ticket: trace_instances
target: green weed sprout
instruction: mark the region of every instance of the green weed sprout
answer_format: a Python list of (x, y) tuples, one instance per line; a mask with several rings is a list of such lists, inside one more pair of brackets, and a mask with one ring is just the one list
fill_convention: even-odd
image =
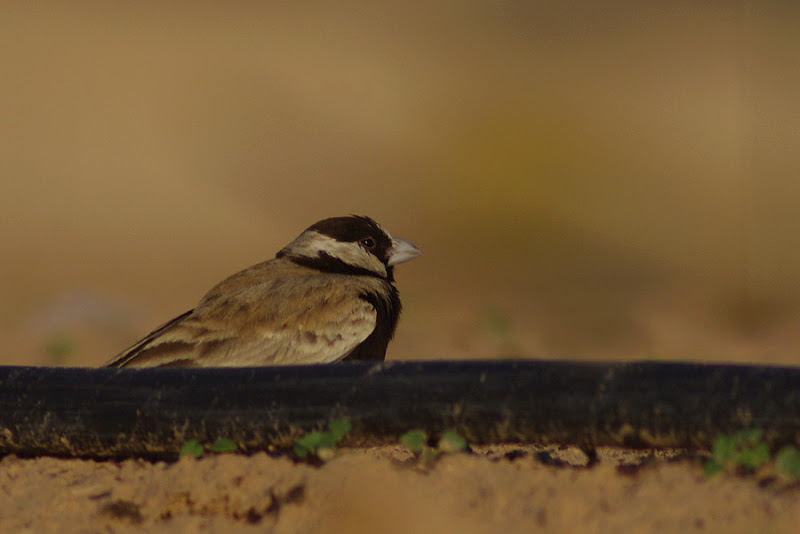
[(189, 440), (184, 443), (179, 453), (179, 457), (188, 456), (196, 458), (200, 458), (206, 453), (206, 449), (212, 453), (227, 453), (236, 451), (238, 448), (235, 442), (226, 438), (217, 438), (212, 444), (205, 448), (201, 443), (194, 439)]
[(775, 463), (777, 471), (784, 477), (792, 481), (800, 479), (800, 452), (793, 446), (786, 446), (777, 453), (775, 457)]
[(337, 420), (329, 423), (327, 431), (312, 431), (297, 440), (293, 450), (296, 457), (302, 459), (306, 458), (310, 456), (315, 457), (323, 461), (327, 461), (335, 456), (337, 451), (336, 447), (346, 434), (350, 431), (352, 426), (350, 422), (346, 420)]
[(795, 482), (800, 480), (800, 452), (793, 446), (787, 446), (781, 449), (773, 458), (767, 445), (762, 442), (763, 434), (762, 429), (745, 429), (731, 435), (720, 435), (715, 439), (712, 450), (712, 457), (704, 464), (704, 470), (708, 476), (724, 471), (734, 471), (755, 472), (772, 461), (772, 465), (766, 469), (766, 473), (775, 475), (787, 482)]
[(467, 441), (454, 431), (448, 430), (442, 433), (436, 447), (431, 447), (427, 445), (428, 441), (428, 434), (424, 431), (419, 429), (415, 429), (405, 433), (399, 437), (399, 441), (409, 449), (416, 457), (426, 461), (432, 461), (436, 459), (444, 453), (450, 453), (459, 452), (467, 450)]

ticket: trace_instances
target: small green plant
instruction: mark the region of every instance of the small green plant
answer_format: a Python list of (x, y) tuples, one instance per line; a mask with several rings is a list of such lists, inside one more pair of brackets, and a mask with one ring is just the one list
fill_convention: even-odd
[(796, 480), (800, 479), (800, 452), (793, 446), (787, 446), (780, 450), (776, 455), (774, 460), (776, 469), (780, 475), (790, 480)]
[(401, 436), (400, 435), (399, 441), (409, 449), (413, 454), (421, 454), (427, 445), (428, 436), (423, 430), (416, 429), (407, 432)]
[(209, 447), (209, 451), (215, 453), (227, 453), (236, 451), (238, 447), (237, 447), (236, 443), (229, 439), (225, 438), (217, 438)]
[(513, 357), (520, 354), (520, 350), (518, 343), (518, 335), (515, 329), (512, 318), (506, 312), (501, 309), (493, 307), (486, 307), (479, 311), (478, 321), (478, 325), (483, 334), (496, 346), (502, 356), (507, 357)]
[(420, 429), (416, 429), (407, 432), (400, 436), (399, 441), (404, 445), (418, 458), (427, 462), (435, 460), (444, 453), (448, 453), (459, 452), (467, 450), (467, 441), (461, 436), (454, 431), (448, 430), (442, 433), (436, 447), (432, 447), (428, 446), (428, 436), (426, 432)]
[(196, 458), (202, 457), (207, 451), (213, 453), (227, 453), (236, 451), (238, 448), (235, 442), (226, 438), (217, 438), (211, 445), (204, 447), (201, 443), (194, 439), (189, 440), (184, 443), (179, 453), (179, 457), (188, 456)]
[(793, 445), (782, 448), (773, 458), (768, 447), (762, 440), (764, 432), (760, 429), (744, 429), (732, 435), (720, 435), (715, 439), (712, 450), (712, 457), (704, 465), (704, 470), (708, 476), (724, 471), (734, 471), (759, 474), (768, 479), (776, 476), (786, 482), (793, 483), (800, 480), (800, 452)]
[(510, 318), (506, 313), (499, 309), (491, 307), (485, 307), (481, 313), (481, 323), (484, 329), (503, 339), (509, 339), (513, 332), (513, 324)]
[(449, 430), (442, 433), (438, 444), (438, 448), (441, 452), (448, 453), (465, 451), (467, 448), (467, 440), (453, 431)]
[(56, 364), (62, 364), (68, 360), (74, 354), (75, 348), (74, 342), (68, 337), (64, 335), (52, 335), (47, 341), (44, 347), (44, 350), (48, 357)]
[(202, 457), (204, 453), (204, 447), (196, 440), (192, 439), (185, 442), (182, 447), (179, 453), (180, 457), (189, 456), (196, 458)]
[(313, 457), (323, 461), (327, 461), (335, 456), (337, 451), (336, 447), (346, 434), (352, 427), (349, 421), (343, 420), (338, 420), (329, 422), (328, 431), (312, 431), (297, 440), (293, 450), (296, 457), (302, 459)]
[(762, 442), (763, 430), (759, 429), (744, 429), (732, 435), (720, 435), (715, 439), (712, 450), (712, 458), (705, 463), (704, 469), (709, 476), (722, 471), (739, 469), (752, 472), (769, 462), (771, 457), (768, 446)]
[(711, 459), (707, 461), (704, 467), (706, 473), (710, 475), (724, 471), (731, 471), (735, 470), (753, 473), (772, 461), (774, 468), (767, 471), (789, 480), (797, 480), (800, 476), (800, 453), (795, 447), (789, 446), (782, 449), (773, 458), (767, 445), (761, 441), (764, 435), (763, 430), (756, 428), (748, 428), (731, 435), (718, 435), (711, 452)]

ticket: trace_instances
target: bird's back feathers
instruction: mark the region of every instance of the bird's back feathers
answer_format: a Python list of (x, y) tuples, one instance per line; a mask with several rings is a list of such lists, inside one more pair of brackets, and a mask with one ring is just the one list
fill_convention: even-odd
[[(242, 366), (329, 363), (344, 359), (375, 330), (378, 319), (377, 302), (384, 320), (395, 322), (400, 310), (395, 288), (388, 282), (375, 278), (326, 273), (295, 264), (284, 258), (278, 258), (255, 266), (233, 275), (210, 290), (194, 310), (185, 313), (160, 327), (109, 362), (108, 366)], [(385, 351), (376, 346), (372, 353), (362, 349), (360, 359), (382, 359)]]

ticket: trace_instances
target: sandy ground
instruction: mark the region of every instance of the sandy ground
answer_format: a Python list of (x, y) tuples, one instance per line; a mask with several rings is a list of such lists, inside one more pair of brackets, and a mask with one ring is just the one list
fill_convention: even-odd
[(589, 468), (580, 465), (585, 460), (578, 451), (552, 449), (545, 457), (527, 448), (490, 446), (474, 452), (446, 455), (431, 465), (423, 465), (400, 446), (371, 449), (346, 450), (320, 468), (269, 455), (220, 455), (198, 459), (185, 457), (175, 463), (152, 463), (136, 460), (106, 462), (72, 459), (5, 457), (0, 464), (0, 531), (24, 533), (150, 532), (291, 533), (318, 532), (350, 533), (359, 532), (405, 533), (409, 532), (476, 533), (515, 532), (567, 533), (588, 532), (684, 533), (688, 532), (765, 533), (796, 532), (800, 513), (800, 488), (760, 484), (752, 477), (725, 475), (707, 479), (696, 459), (655, 457), (643, 460), (621, 450), (600, 450), (600, 462)]

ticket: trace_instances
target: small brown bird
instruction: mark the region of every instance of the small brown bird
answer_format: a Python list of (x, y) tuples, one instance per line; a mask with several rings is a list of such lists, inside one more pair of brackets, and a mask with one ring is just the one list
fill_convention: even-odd
[(374, 220), (362, 215), (324, 219), (311, 226), (269, 260), (232, 275), (212, 288), (193, 309), (164, 324), (105, 364), (111, 367), (222, 367), (329, 363), (344, 360), (383, 360), (389, 342), (393, 336), (401, 310), (399, 294), (394, 284), (393, 266), (419, 256), (421, 250), (405, 240), (394, 238)]

